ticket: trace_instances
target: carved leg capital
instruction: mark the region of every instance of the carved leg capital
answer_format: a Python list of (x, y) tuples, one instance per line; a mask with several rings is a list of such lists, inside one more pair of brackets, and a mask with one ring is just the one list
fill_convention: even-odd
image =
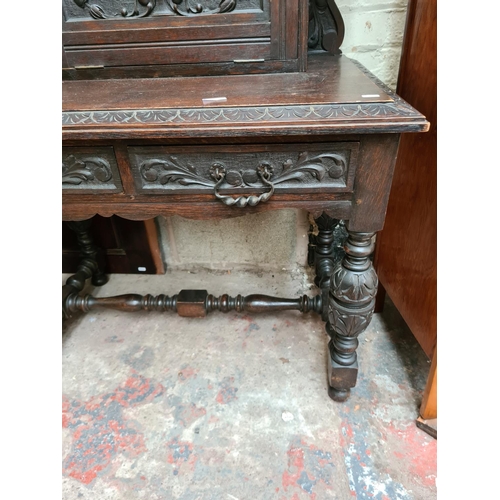
[(329, 369), (329, 394), (335, 401), (345, 401), (349, 395), (350, 389), (356, 385), (358, 368), (356, 350), (358, 346), (358, 336), (368, 327), (373, 314), (378, 284), (378, 279), (369, 257), (374, 250), (373, 233), (349, 232), (344, 248), (346, 254), (342, 262), (338, 264), (333, 272), (331, 279), (328, 312), (327, 332), (331, 339), (329, 343), (330, 358)]

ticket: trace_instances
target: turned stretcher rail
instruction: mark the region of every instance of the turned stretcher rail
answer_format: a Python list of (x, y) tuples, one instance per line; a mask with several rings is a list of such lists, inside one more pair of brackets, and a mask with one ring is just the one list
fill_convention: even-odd
[(246, 296), (238, 295), (234, 297), (224, 294), (218, 297), (210, 294), (205, 290), (182, 290), (179, 294), (171, 296), (162, 294), (154, 296), (153, 295), (127, 294), (110, 297), (95, 297), (89, 294), (81, 296), (77, 293), (73, 293), (67, 296), (64, 301), (64, 308), (68, 315), (79, 311), (86, 312), (96, 308), (102, 308), (113, 309), (127, 312), (146, 311), (152, 311), (163, 312), (172, 311), (183, 317), (204, 317), (211, 311), (227, 312), (231, 311), (256, 313), (295, 310), (305, 313), (311, 312), (322, 313), (322, 295), (311, 297), (305, 295), (295, 299), (275, 297), (259, 294), (255, 294)]

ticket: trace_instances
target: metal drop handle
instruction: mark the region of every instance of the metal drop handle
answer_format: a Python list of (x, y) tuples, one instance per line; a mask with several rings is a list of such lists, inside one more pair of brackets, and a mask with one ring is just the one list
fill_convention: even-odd
[(227, 206), (231, 206), (244, 207), (248, 205), (255, 206), (259, 203), (268, 201), (274, 192), (274, 185), (270, 182), (273, 172), (272, 166), (266, 162), (262, 162), (257, 169), (257, 173), (263, 183), (271, 188), (270, 191), (263, 193), (258, 196), (252, 195), (247, 197), (245, 196), (241, 196), (234, 198), (230, 196), (222, 195), (217, 191), (226, 178), (226, 170), (224, 166), (217, 163), (212, 165), (211, 174), (213, 178), (217, 181), (214, 190), (216, 198), (222, 201)]

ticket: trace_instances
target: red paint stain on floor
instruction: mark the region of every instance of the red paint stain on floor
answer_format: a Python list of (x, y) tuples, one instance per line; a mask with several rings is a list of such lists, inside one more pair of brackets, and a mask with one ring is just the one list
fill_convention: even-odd
[(397, 457), (407, 462), (412, 473), (412, 476), (425, 486), (434, 486), (437, 474), (437, 440), (433, 439), (429, 437), (414, 425), (410, 425), (406, 428), (402, 429), (398, 429), (392, 424), (387, 427), (388, 436), (397, 437), (398, 443), (398, 451), (393, 452)]
[(304, 470), (304, 451), (300, 448), (292, 448), (287, 451), (288, 461), (288, 468), (283, 472), (282, 479), (282, 485), (285, 491), (290, 487), (294, 487), (301, 475)]
[[(334, 465), (332, 459), (331, 453), (322, 450), (311, 444), (306, 443), (304, 439), (297, 437), (293, 439), (290, 447), (287, 452), (287, 468), (282, 475), (282, 486), (285, 492), (292, 488), (297, 489), (308, 494), (310, 499), (315, 500), (318, 494), (320, 498), (326, 490), (332, 490), (332, 481)], [(296, 490), (292, 499), (299, 495)]]
[(184, 441), (179, 441), (177, 437), (167, 442), (168, 453), (167, 458), (167, 462), (175, 465), (179, 466), (184, 463), (195, 462), (196, 458), (193, 454), (193, 443)]
[(189, 404), (184, 404), (179, 406), (176, 411), (176, 417), (179, 421), (184, 427), (188, 427), (194, 422), (206, 414), (206, 409), (202, 407), (198, 407), (193, 403)]
[(225, 377), (220, 384), (220, 389), (216, 397), (216, 401), (220, 404), (227, 404), (237, 399), (236, 392), (239, 390), (233, 386), (234, 381), (234, 377)]
[(163, 386), (134, 373), (122, 384), (113, 391), (92, 397), (89, 401), (83, 402), (63, 396), (62, 408), (63, 412), (63, 427), (73, 431), (72, 436), (73, 441), (72, 448), (63, 463), (63, 473), (85, 484), (89, 484), (97, 477), (98, 473), (107, 467), (115, 457), (122, 453), (132, 458), (145, 452), (146, 448), (142, 434), (123, 415), (123, 408), (129, 408), (152, 401), (164, 392)]

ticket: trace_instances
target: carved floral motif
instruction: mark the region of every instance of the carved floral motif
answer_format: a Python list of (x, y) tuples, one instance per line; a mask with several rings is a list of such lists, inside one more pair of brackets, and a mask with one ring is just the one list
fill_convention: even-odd
[(372, 265), (366, 271), (360, 272), (354, 272), (344, 268), (340, 264), (331, 275), (331, 291), (332, 295), (344, 303), (357, 305), (365, 303), (375, 298), (377, 292), (378, 282), (378, 277)]
[(329, 308), (329, 320), (335, 332), (346, 337), (356, 337), (362, 333), (367, 328), (371, 321), (374, 309), (374, 303), (369, 305), (370, 307), (357, 311), (340, 307), (330, 301)]
[[(272, 180), (273, 185), (291, 181), (306, 182), (312, 179), (321, 182), (327, 174), (331, 179), (338, 179), (344, 176), (347, 166), (346, 158), (342, 154), (336, 153), (325, 153), (313, 155), (305, 152), (299, 154), (297, 161), (288, 159), (282, 163), (281, 168), (277, 168), (272, 162), (266, 162), (269, 171), (273, 173)], [(143, 161), (140, 165), (139, 169), (142, 179), (147, 183), (157, 183), (164, 185), (171, 183), (177, 183), (185, 186), (195, 184), (213, 188), (218, 180), (211, 173), (213, 168), (205, 174), (198, 171), (196, 167), (188, 162), (183, 166), (176, 157), (167, 155), (161, 159), (152, 159)], [(262, 167), (262, 162), (253, 169), (239, 170), (231, 169), (219, 162), (217, 163), (225, 170), (225, 182), (234, 187), (254, 187), (261, 184), (257, 170)]]
[(205, 179), (197, 173), (195, 167), (188, 163), (185, 167), (177, 163), (177, 158), (172, 156), (166, 156), (165, 159), (153, 159), (144, 161), (140, 166), (140, 173), (143, 180), (149, 183), (158, 183), (162, 185), (175, 182), (185, 186), (188, 185), (201, 185), (209, 187), (213, 187), (216, 183), (209, 179)]
[(112, 179), (112, 172), (108, 162), (100, 158), (86, 158), (84, 161), (77, 159), (72, 155), (69, 155), (62, 164), (62, 184), (79, 185), (86, 182), (97, 180), (98, 182), (105, 183)]
[(210, 9), (204, 6), (199, 2), (193, 2), (190, 0), (167, 0), (167, 4), (171, 11), (178, 15), (185, 16), (195, 16), (201, 14), (207, 15), (208, 14), (229, 13), (235, 9), (237, 4), (237, 0), (221, 0), (217, 8)]
[[(82, 8), (88, 8), (90, 16), (96, 19), (111, 19), (120, 16), (127, 18), (134, 17), (147, 17), (152, 13), (156, 5), (156, 0), (135, 0), (134, 10), (130, 13), (124, 6), (119, 13), (112, 14), (106, 13), (102, 7), (96, 4), (88, 4), (88, 0), (73, 0), (75, 4)], [(141, 13), (140, 10), (139, 5), (146, 8), (146, 11)]]

